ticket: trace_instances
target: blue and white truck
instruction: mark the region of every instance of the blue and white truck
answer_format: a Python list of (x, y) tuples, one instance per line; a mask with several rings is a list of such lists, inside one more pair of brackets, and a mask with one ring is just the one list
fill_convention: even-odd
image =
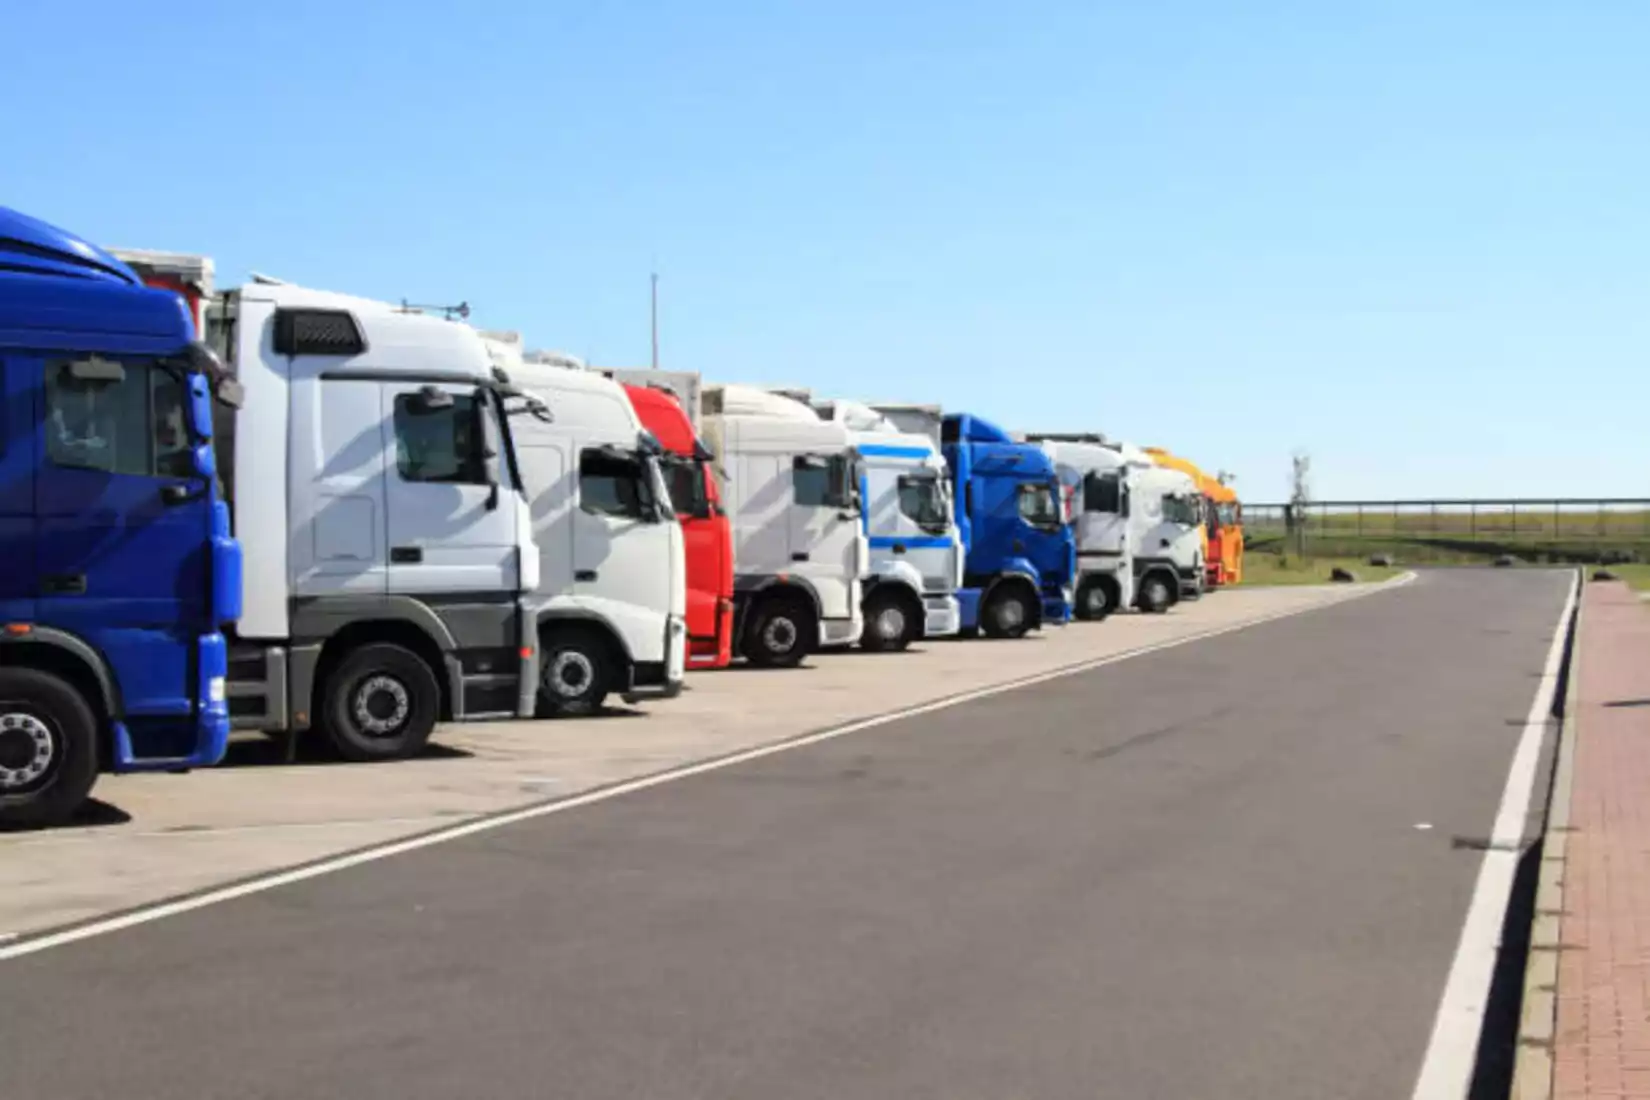
[(43, 827), (67, 821), (91, 792), (99, 771), (181, 770), (218, 763), (226, 750), (230, 722), (226, 701), (227, 649), (223, 629), (241, 613), (241, 554), (220, 496), (213, 444), (213, 402), (238, 403), (239, 389), (200, 342), (185, 302), (170, 292), (146, 287), (126, 264), (69, 232), (0, 207), (0, 657), (0, 824)]
[(1076, 568), (1075, 538), (1067, 521), (1064, 496), (1054, 463), (1039, 446), (1017, 441), (996, 424), (968, 413), (944, 414), (934, 406), (878, 404), (874, 406), (904, 431), (928, 433), (939, 442), (949, 471), (957, 529), (965, 554), (962, 583), (957, 592), (962, 636), (983, 632), (990, 637), (1018, 637), (1043, 625), (1068, 623), (1072, 617)]
[(822, 419), (846, 426), (861, 468), (862, 517), (870, 550), (870, 570), (865, 582), (863, 648), (874, 651), (904, 651), (915, 639), (955, 636), (962, 624), (957, 591), (962, 582), (963, 555), (944, 458), (935, 439), (929, 433), (904, 431), (884, 413), (855, 400), (811, 400)]

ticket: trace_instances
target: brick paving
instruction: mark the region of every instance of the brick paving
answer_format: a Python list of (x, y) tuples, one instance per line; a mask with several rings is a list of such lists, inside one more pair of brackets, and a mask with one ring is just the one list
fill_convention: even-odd
[(1650, 1099), (1650, 611), (1621, 583), (1586, 583), (1580, 632), (1577, 639), (1576, 746), (1559, 941), (1553, 1094), (1559, 1100)]

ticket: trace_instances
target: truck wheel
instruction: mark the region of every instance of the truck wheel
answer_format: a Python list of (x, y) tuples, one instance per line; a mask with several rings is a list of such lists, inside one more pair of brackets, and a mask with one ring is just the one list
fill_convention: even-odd
[(402, 759), (417, 755), (427, 742), (440, 713), (440, 689), (433, 672), (416, 654), (396, 644), (376, 643), (352, 651), (326, 676), (321, 714), (323, 730), (343, 759), (362, 762)]
[(89, 705), (75, 689), (60, 678), (31, 668), (0, 669), (0, 824), (12, 827), (39, 828), (66, 823), (88, 796), (96, 780), (98, 768), (98, 722)]
[(1017, 638), (1023, 636), (1030, 628), (1035, 612), (1023, 585), (1014, 583), (997, 589), (988, 600), (981, 613), (982, 627), (986, 635), (993, 638)]
[(1140, 610), (1150, 613), (1164, 613), (1173, 602), (1173, 593), (1166, 578), (1161, 574), (1154, 573), (1146, 576), (1141, 581), (1138, 603)]
[(1117, 609), (1118, 595), (1115, 585), (1103, 579), (1096, 578), (1085, 581), (1077, 590), (1075, 612), (1078, 619), (1086, 621), (1102, 621)]
[(863, 611), (865, 622), (861, 640), (862, 648), (872, 652), (904, 651), (917, 637), (920, 625), (914, 601), (897, 590), (872, 591), (864, 602)]
[(770, 599), (759, 606), (751, 622), (744, 646), (745, 655), (751, 664), (761, 667), (793, 667), (816, 648), (818, 629), (812, 609), (798, 599), (786, 597)]
[(598, 713), (616, 678), (617, 669), (607, 640), (593, 629), (561, 627), (547, 632), (541, 645), (543, 657), (540, 673), (537, 708), (539, 715), (549, 717), (582, 717)]

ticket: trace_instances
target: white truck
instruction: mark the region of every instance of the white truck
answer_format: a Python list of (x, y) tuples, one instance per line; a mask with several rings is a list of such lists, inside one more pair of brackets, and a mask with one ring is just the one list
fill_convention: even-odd
[(961, 582), (963, 556), (952, 505), (947, 467), (933, 435), (903, 430), (884, 413), (856, 401), (810, 399), (821, 418), (844, 426), (862, 468), (861, 497), (870, 561), (862, 608), (865, 625), (860, 644), (872, 651), (902, 651), (918, 638), (953, 636), (960, 630), (960, 613), (956, 591)]
[(527, 717), (534, 711), (538, 653), (535, 626), (524, 598), (538, 587), (540, 568), (508, 410), (523, 399), (496, 371), (480, 336), (470, 326), (383, 303), (258, 278), (215, 297), (206, 308), (208, 339), (245, 392), (241, 410), (219, 410), (218, 471), (244, 553), (243, 612), (231, 640), (227, 695), (233, 726), (297, 735), (315, 727), (349, 760), (393, 759), (418, 753), (438, 720)]
[(1157, 465), (1150, 455), (1131, 443), (1112, 444), (1131, 470), (1129, 532), (1136, 585), (1135, 605), (1144, 612), (1162, 612), (1182, 600), (1195, 600), (1202, 595), (1204, 576), (1201, 545), (1202, 497), (1194, 480), (1184, 472)]
[(702, 423), (705, 441), (714, 458), (724, 504), (731, 521), (734, 545), (735, 649), (756, 666), (793, 666), (818, 646), (851, 645), (863, 634), (862, 587), (869, 565), (869, 549), (861, 518), (860, 473), (846, 427), (821, 419), (810, 406), (783, 395), (747, 385), (709, 383), (702, 388)]
[[(1070, 512), (1076, 536), (1078, 572), (1073, 613), (1081, 620), (1103, 620), (1114, 611), (1133, 606), (1136, 598), (1136, 543), (1146, 535), (1144, 530), (1130, 528), (1140, 467), (1131, 463), (1099, 433), (1024, 433), (1024, 441), (1038, 444), (1053, 462), (1069, 494)], [(1155, 570), (1171, 574), (1164, 580), (1172, 580), (1172, 566), (1158, 565)]]
[(628, 702), (676, 696), (681, 690), (685, 661), (686, 580), (682, 534), (660, 470), (658, 444), (642, 426), (622, 386), (567, 355), (524, 350), (519, 332), (482, 332), (492, 363), (532, 400), (516, 404), (510, 425), (539, 559), (539, 585), (525, 597), (540, 649), (537, 714), (547, 717), (587, 715), (596, 712), (611, 692)]

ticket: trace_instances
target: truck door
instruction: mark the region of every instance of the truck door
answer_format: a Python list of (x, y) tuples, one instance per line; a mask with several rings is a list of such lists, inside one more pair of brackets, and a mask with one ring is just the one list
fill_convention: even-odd
[(601, 606), (608, 615), (621, 623), (633, 613), (645, 620), (671, 612), (672, 546), (671, 530), (678, 522), (662, 501), (656, 473), (637, 451), (614, 446), (587, 444), (579, 449), (576, 506), (573, 513), (575, 592)]
[(493, 403), (486, 391), (462, 384), (382, 383), (383, 421), (391, 435), (388, 449), (394, 456), (386, 493), (389, 594), (516, 592), (519, 582), (515, 551), (517, 512), (510, 502), (510, 473), (501, 466), (501, 437)]
[(791, 570), (809, 579), (820, 598), (824, 616), (835, 620), (851, 616), (853, 584), (867, 564), (862, 557), (863, 533), (859, 511), (857, 479), (849, 455), (801, 454), (792, 459), (793, 497), (789, 512)]
[(208, 478), (201, 473), (189, 428), (189, 394), (187, 377), (148, 359), (112, 359), (84, 355), (45, 359), (35, 451), (35, 507), (39, 532), (33, 577), (38, 622), (80, 635), (98, 648), (116, 671), (128, 717), (189, 715), (195, 696), (192, 668), (197, 636), (216, 627), (208, 623), (211, 508)]

